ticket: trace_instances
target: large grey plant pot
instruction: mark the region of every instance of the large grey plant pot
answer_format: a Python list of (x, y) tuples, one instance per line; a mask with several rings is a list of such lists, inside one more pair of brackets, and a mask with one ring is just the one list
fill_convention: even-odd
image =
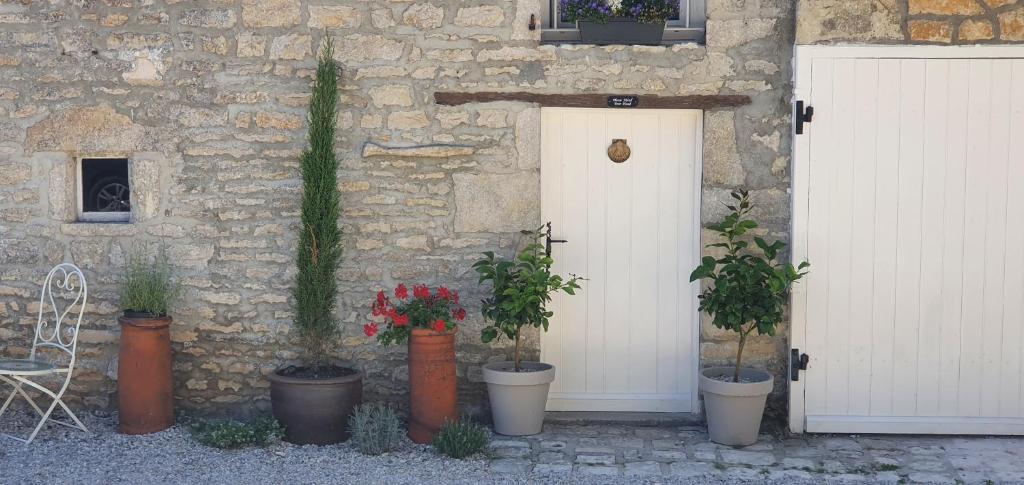
[(702, 370), (700, 377), (700, 385), (704, 398), (704, 405), (710, 438), (714, 442), (727, 445), (750, 445), (757, 441), (767, 396), (773, 388), (773, 376), (765, 371), (743, 368), (740, 372), (741, 378), (748, 378), (756, 382), (739, 383), (719, 381), (710, 377), (723, 375), (732, 376), (735, 369), (731, 367), (715, 367)]
[(549, 364), (534, 362), (521, 362), (522, 372), (515, 372), (513, 362), (497, 362), (488, 364), (483, 367), (483, 379), (487, 383), (495, 431), (499, 434), (511, 436), (535, 435), (542, 431), (546, 405), (550, 384), (555, 379), (555, 367)]

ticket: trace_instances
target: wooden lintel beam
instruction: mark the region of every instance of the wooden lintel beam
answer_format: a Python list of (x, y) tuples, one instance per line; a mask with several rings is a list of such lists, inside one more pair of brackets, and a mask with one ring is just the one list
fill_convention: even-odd
[[(524, 92), (461, 92), (440, 91), (433, 93), (436, 104), (451, 106), (472, 103), (500, 102), (505, 101), (534, 103), (541, 106), (556, 107), (607, 108), (609, 96), (622, 96), (622, 94), (544, 94)], [(750, 97), (745, 95), (695, 95), (673, 96), (639, 95), (637, 109), (710, 109), (736, 107), (750, 104)]]

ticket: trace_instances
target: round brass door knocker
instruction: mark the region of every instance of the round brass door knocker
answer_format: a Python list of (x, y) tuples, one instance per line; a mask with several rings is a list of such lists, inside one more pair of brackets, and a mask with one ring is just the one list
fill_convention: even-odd
[(631, 151), (626, 139), (613, 139), (612, 142), (607, 151), (609, 158), (615, 163), (623, 163), (630, 157)]

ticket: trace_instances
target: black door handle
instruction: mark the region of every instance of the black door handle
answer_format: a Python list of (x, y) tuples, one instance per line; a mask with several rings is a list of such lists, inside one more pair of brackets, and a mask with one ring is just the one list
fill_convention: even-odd
[(565, 243), (569, 241), (562, 239), (552, 239), (551, 232), (552, 234), (551, 222), (546, 223), (546, 240), (545, 245), (546, 255), (551, 256), (552, 244), (559, 243)]

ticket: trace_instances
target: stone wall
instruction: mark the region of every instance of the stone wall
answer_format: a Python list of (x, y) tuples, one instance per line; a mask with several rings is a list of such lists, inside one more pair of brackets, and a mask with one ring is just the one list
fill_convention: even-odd
[[(0, 354), (21, 354), (27, 351), (35, 318), (37, 287), (49, 266), (66, 259), (84, 267), (91, 286), (80, 351), (82, 359), (71, 393), (90, 407), (113, 408), (117, 364), (116, 285), (125, 252), (137, 244), (168, 247), (186, 290), (174, 309), (176, 395), (180, 407), (235, 414), (268, 407), (265, 373), (298, 357), (289, 341), (291, 285), (300, 182), (297, 158), (304, 145), (306, 107), (316, 51), (327, 31), (335, 37), (342, 70), (338, 141), (345, 252), (340, 274), (339, 316), (346, 328), (336, 358), (366, 370), (368, 399), (405, 400), (405, 349), (383, 349), (361, 334), (373, 293), (398, 282), (444, 284), (460, 290), (471, 314), (458, 338), (461, 399), (469, 408), (484, 403), (479, 365), (509, 356), (508, 345), (485, 346), (479, 342), (478, 291), (470, 265), (481, 251), (495, 249), (508, 255), (518, 243), (518, 229), (539, 225), (539, 107), (510, 102), (444, 107), (432, 103), (434, 90), (514, 90), (544, 93), (747, 94), (754, 102), (738, 109), (708, 111), (705, 116), (704, 222), (719, 220), (730, 187), (750, 187), (770, 235), (784, 238), (788, 230), (789, 104), (794, 15), (789, 0), (708, 0), (707, 46), (691, 43), (660, 47), (540, 45), (538, 32), (527, 30), (530, 14), (540, 13), (538, 0), (494, 0), (474, 6), (455, 1), (181, 0), (24, 0), (0, 3)], [(131, 225), (75, 223), (75, 157), (98, 155), (130, 157), (135, 211)], [(784, 330), (777, 337), (754, 339), (748, 361), (783, 374), (786, 343)], [(701, 349), (706, 364), (726, 363), (733, 356), (734, 339), (703, 325)], [(412, 151), (392, 147), (427, 146)]]
[(890, 44), (895, 43), (926, 44), (973, 44), (1024, 43), (1024, 1), (1018, 0), (798, 0), (797, 31), (797, 44), (845, 42)]

